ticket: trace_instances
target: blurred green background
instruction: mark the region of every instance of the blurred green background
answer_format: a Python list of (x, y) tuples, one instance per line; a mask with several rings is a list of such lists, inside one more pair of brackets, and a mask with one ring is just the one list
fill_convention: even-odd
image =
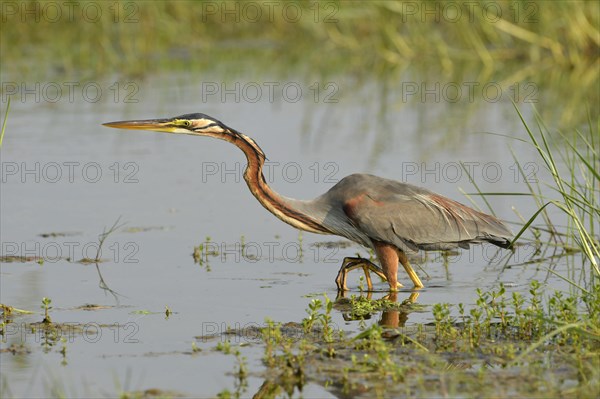
[(600, 7), (597, 1), (510, 1), (489, 2), (339, 1), (250, 1), (96, 2), (92, 1), (58, 2), (4, 1), (1, 10), (2, 81), (90, 80), (102, 77), (121, 80), (149, 78), (162, 72), (191, 71), (199, 78), (218, 75), (220, 79), (331, 79), (343, 77), (352, 83), (346, 94), (375, 81), (386, 88), (381, 95), (393, 90), (402, 82), (497, 82), (507, 94), (505, 100), (534, 103), (543, 116), (564, 129), (586, 123), (588, 111), (597, 115), (600, 35), (599, 30)]

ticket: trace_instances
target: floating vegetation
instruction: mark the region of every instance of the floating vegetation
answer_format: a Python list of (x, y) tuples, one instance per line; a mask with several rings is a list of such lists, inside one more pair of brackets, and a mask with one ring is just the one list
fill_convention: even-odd
[(311, 244), (313, 246), (319, 248), (324, 248), (329, 249), (336, 248), (343, 249), (348, 248), (354, 245), (351, 241), (347, 240), (339, 240), (337, 241), (322, 241)]
[[(578, 309), (576, 297), (556, 292), (545, 301), (542, 284), (532, 280), (529, 297), (525, 297), (516, 292), (508, 295), (504, 287), (487, 292), (478, 291), (477, 305), (466, 314), (464, 305), (437, 304), (431, 309), (435, 322), (426, 325), (420, 324), (404, 327), (390, 327), (376, 323), (365, 327), (356, 335), (333, 330), (329, 328), (330, 312), (334, 305), (325, 295), (324, 300), (314, 299), (308, 305), (307, 316), (300, 325), (292, 323), (282, 324), (267, 320), (260, 331), (264, 348), (265, 382), (258, 392), (283, 393), (293, 396), (301, 395), (302, 389), (308, 382), (318, 383), (336, 395), (379, 397), (425, 395), (529, 396), (534, 393), (550, 396), (591, 396), (600, 389), (600, 285), (585, 301), (585, 309)], [(343, 300), (344, 306), (351, 305), (355, 315), (362, 314), (369, 319), (371, 315), (363, 312), (370, 301), (362, 299)], [(386, 300), (373, 301), (373, 310), (390, 309), (410, 312), (405, 304), (393, 304)], [(227, 341), (217, 345), (217, 350), (240, 357), (240, 347), (234, 347)], [(241, 336), (256, 337), (256, 331), (247, 329), (237, 331)], [(453, 315), (452, 308), (458, 308), (458, 316)]]
[(51, 232), (47, 233), (42, 233), (38, 235), (41, 237), (46, 238), (50, 238), (65, 237), (72, 236), (81, 235), (81, 232)]
[(22, 263), (35, 262), (40, 264), (44, 264), (44, 259), (40, 257), (34, 256), (17, 256), (10, 255), (6, 256), (0, 256), (0, 262), (7, 263)]
[(171, 229), (170, 227), (162, 226), (151, 226), (137, 227), (133, 226), (131, 227), (125, 228), (121, 231), (128, 233), (136, 233), (152, 231), (167, 231)]

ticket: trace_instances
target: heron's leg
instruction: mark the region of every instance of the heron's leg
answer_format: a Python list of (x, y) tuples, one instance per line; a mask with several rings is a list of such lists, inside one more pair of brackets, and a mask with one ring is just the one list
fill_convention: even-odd
[(361, 264), (362, 268), (365, 275), (365, 279), (367, 283), (367, 287), (368, 291), (371, 291), (373, 286), (372, 281), (368, 267), (367, 268), (366, 264)]
[(347, 273), (358, 268), (362, 268), (365, 274), (368, 290), (372, 291), (373, 287), (371, 277), (369, 271), (373, 272), (383, 279), (385, 280), (386, 277), (382, 270), (376, 265), (366, 259), (353, 257), (346, 257), (344, 260), (336, 278), (336, 284), (339, 291), (347, 291), (348, 289), (346, 285)]
[(337, 287), (338, 291), (346, 291), (348, 290), (346, 285), (347, 273), (352, 270), (358, 267), (356, 262), (360, 261), (360, 258), (356, 258), (346, 257), (343, 261), (340, 270), (339, 270), (335, 280)]
[(415, 288), (423, 288), (424, 286), (420, 279), (410, 264), (406, 255), (403, 251), (399, 250), (398, 251), (398, 257), (400, 262), (405, 269), (406, 271), (413, 283)]
[(397, 275), (399, 259), (398, 252), (396, 251), (396, 247), (390, 244), (376, 241), (373, 241), (375, 251), (382, 267), (382, 269), (390, 286), (390, 291), (396, 291), (402, 286), (397, 280)]
[(369, 292), (373, 290), (373, 287), (371, 279), (370, 272), (374, 273), (378, 276), (384, 281), (387, 279), (381, 268), (370, 261), (366, 259), (362, 259), (363, 261), (362, 266), (366, 279)]

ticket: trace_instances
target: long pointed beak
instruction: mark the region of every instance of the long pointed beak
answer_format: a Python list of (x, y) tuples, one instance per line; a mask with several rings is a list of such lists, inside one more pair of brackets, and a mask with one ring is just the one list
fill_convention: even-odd
[(171, 126), (171, 119), (151, 119), (147, 120), (137, 120), (119, 121), (104, 123), (103, 126), (114, 128), (127, 129), (144, 130), (148, 130), (164, 132), (174, 132), (177, 127)]

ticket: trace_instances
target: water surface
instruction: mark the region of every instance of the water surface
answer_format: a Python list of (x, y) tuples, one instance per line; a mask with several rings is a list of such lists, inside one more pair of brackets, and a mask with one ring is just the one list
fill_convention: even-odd
[[(334, 278), (343, 258), (367, 251), (355, 244), (347, 248), (314, 247), (319, 242), (342, 239), (305, 233), (301, 234), (269, 214), (250, 194), (242, 178), (245, 161), (242, 153), (230, 144), (207, 138), (107, 129), (100, 124), (114, 120), (165, 117), (194, 112), (204, 112), (253, 137), (269, 157), (267, 179), (280, 194), (300, 198), (316, 197), (349, 173), (366, 172), (423, 186), (461, 202), (470, 203), (459, 190), (476, 192), (459, 162), (468, 164), (482, 192), (526, 192), (508, 145), (523, 164), (528, 161), (532, 179), (546, 176), (527, 145), (488, 133), (525, 137), (510, 101), (455, 105), (377, 97), (374, 82), (357, 92), (340, 80), (335, 102), (315, 101), (309, 82), (300, 83), (304, 94), (295, 102), (263, 95), (255, 102), (201, 97), (201, 83), (185, 74), (171, 79), (160, 75), (139, 83), (138, 103), (116, 101), (39, 103), (15, 102), (12, 106), (2, 154), (2, 254), (45, 258), (45, 262), (1, 263), (1, 303), (37, 313), (14, 318), (0, 347), (23, 344), (28, 354), (2, 353), (2, 385), (13, 396), (42, 396), (61, 391), (70, 396), (94, 396), (128, 390), (162, 389), (206, 398), (225, 389), (234, 390), (234, 358), (212, 351), (219, 339), (205, 340), (196, 337), (225, 332), (227, 327), (262, 326), (266, 317), (282, 322), (301, 321), (312, 295), (336, 296)], [(513, 291), (527, 292), (530, 279), (546, 280), (554, 288), (565, 284), (535, 264), (503, 269), (503, 265), (526, 262), (534, 251), (530, 246), (521, 247), (512, 257), (492, 246), (478, 246), (451, 258), (447, 270), (440, 255), (431, 255), (419, 273), (426, 285), (417, 301), (425, 306), (441, 302), (475, 304), (477, 287), (486, 291), (503, 281)], [(65, 357), (59, 352), (63, 344), (45, 345), (40, 334), (30, 334), (24, 323), (42, 321), (40, 305), (43, 297), (52, 298), (52, 321), (83, 325), (85, 330), (67, 336)], [(518, 221), (512, 206), (528, 218), (536, 209), (527, 197), (496, 196), (487, 198), (500, 219)], [(107, 239), (99, 266), (104, 281), (118, 296), (101, 289), (96, 265), (75, 262), (94, 255), (99, 234), (118, 220), (127, 223)], [(243, 351), (251, 371), (248, 392), (256, 392), (262, 382), (262, 346), (250, 339)], [(203, 242), (220, 253), (201, 266), (193, 262), (193, 248)], [(349, 332), (359, 331), (358, 322), (345, 322), (341, 313), (333, 311), (334, 326)], [(324, 387), (309, 384), (303, 394), (307, 397), (330, 395)], [(409, 314), (407, 325), (431, 321), (431, 312)], [(106, 307), (98, 310), (81, 309), (87, 303)], [(401, 270), (398, 278), (408, 286), (410, 281)], [(356, 295), (359, 272), (351, 280)], [(409, 288), (400, 294), (400, 301), (410, 296)], [(192, 342), (203, 350), (192, 354)], [(45, 233), (66, 233), (58, 236), (40, 237)], [(557, 264), (556, 272), (567, 270), (565, 265)], [(165, 305), (173, 312), (167, 319)], [(242, 242), (246, 249), (245, 256), (240, 253)]]

